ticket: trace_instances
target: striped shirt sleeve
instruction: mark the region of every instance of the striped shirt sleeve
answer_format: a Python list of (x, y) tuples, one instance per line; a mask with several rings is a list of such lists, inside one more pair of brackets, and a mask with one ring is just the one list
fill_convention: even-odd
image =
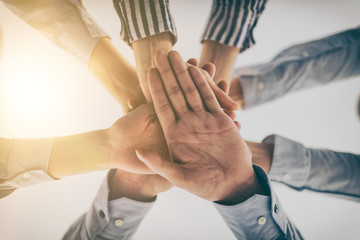
[(214, 0), (209, 19), (202, 37), (202, 42), (205, 40), (212, 40), (227, 45), (239, 48), (243, 51), (251, 47), (255, 42), (253, 35), (253, 30), (255, 27), (259, 18), (265, 7), (266, 0)]
[(177, 40), (177, 33), (174, 21), (169, 8), (169, 0), (113, 0), (115, 10), (116, 10), (119, 16), (122, 26), (120, 35), (123, 40), (130, 45), (134, 41), (161, 33), (165, 32), (169, 32), (171, 35), (173, 45)]

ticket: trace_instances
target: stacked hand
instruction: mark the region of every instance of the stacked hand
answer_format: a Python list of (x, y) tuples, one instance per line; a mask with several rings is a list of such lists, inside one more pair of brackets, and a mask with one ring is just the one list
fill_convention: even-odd
[(177, 186), (185, 189), (205, 199), (215, 201), (222, 201), (226, 203), (236, 203), (244, 200), (258, 192), (263, 192), (253, 171), (250, 152), (231, 118), (225, 114), (219, 103), (206, 78), (200, 70), (194, 66), (187, 67), (177, 52), (171, 51), (167, 57), (165, 53), (159, 51), (154, 58), (157, 69), (152, 69), (149, 74), (149, 85), (156, 113), (161, 125), (171, 157), (171, 162), (154, 151), (143, 149), (138, 149), (137, 154), (140, 160), (144, 162), (150, 169), (164, 177)]

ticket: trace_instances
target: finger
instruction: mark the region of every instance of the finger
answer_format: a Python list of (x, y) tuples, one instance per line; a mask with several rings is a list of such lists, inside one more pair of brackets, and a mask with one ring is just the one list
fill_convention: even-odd
[(228, 94), (230, 87), (227, 81), (223, 80), (221, 80), (217, 85), (218, 87), (226, 93)]
[(129, 99), (127, 102), (128, 107), (132, 110), (137, 108), (139, 106), (147, 102), (145, 100), (144, 98), (137, 98), (135, 99)]
[(209, 75), (204, 74), (204, 75), (208, 82), (217, 99), (219, 103), (222, 108), (230, 111), (234, 111), (238, 109), (239, 107), (239, 106), (235, 101), (231, 99), (232, 98), (225, 93), (221, 88), (217, 86), (213, 80), (211, 79)]
[(166, 94), (171, 103), (176, 115), (179, 116), (183, 115), (184, 113), (188, 111), (188, 108), (183, 94), (174, 74), (170, 64), (166, 55), (164, 51), (158, 51), (155, 55), (154, 60), (157, 68), (160, 74), (162, 82), (166, 92)]
[(209, 62), (205, 63), (202, 67), (202, 69), (206, 71), (206, 73), (207, 71), (209, 75), (212, 79), (214, 77), (216, 70), (216, 69), (215, 65)]
[(181, 166), (176, 163), (163, 159), (160, 155), (155, 152), (143, 150), (137, 149), (139, 150), (135, 150), (135, 152), (139, 160), (143, 162), (147, 167), (165, 178), (169, 180), (172, 184), (177, 185), (180, 183), (181, 176), (182, 173)]
[(241, 126), (239, 122), (238, 121), (234, 121), (234, 122), (236, 126), (239, 131), (241, 130)]
[(200, 92), (201, 98), (206, 108), (209, 112), (217, 112), (222, 111), (222, 109), (219, 104), (216, 98), (207, 81), (204, 76), (197, 67), (189, 66), (189, 71), (192, 77), (193, 81), (194, 81), (199, 92)]
[(175, 73), (176, 77), (184, 95), (187, 103), (193, 111), (199, 111), (204, 110), (204, 106), (198, 90), (194, 83), (194, 82), (190, 75), (187, 67), (180, 55), (177, 51), (171, 51), (168, 55), (169, 60), (174, 73)]
[(159, 74), (157, 70), (153, 68), (149, 70), (148, 77), (149, 87), (153, 102), (155, 110), (161, 125), (163, 129), (170, 125), (174, 123), (176, 119), (175, 117), (175, 113), (167, 97)]
[(191, 59), (187, 60), (187, 63), (191, 65), (198, 66), (199, 65), (199, 61), (198, 60), (194, 58), (189, 58)]
[(224, 110), (225, 113), (233, 120), (235, 120), (236, 116), (236, 113), (233, 111)]

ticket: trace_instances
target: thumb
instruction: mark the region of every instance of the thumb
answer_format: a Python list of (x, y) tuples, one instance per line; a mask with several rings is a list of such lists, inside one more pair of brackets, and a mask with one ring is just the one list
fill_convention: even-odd
[(217, 82), (219, 83), (217, 84), (220, 89), (221, 89), (226, 93), (228, 93), (230, 88), (229, 83), (228, 85), (227, 81), (223, 80), (219, 81), (221, 82)]
[(179, 176), (181, 176), (181, 167), (177, 164), (161, 157), (158, 153), (151, 151), (140, 149), (136, 149), (135, 152), (140, 161), (142, 161), (148, 168), (162, 176), (168, 180), (176, 186), (179, 181)]

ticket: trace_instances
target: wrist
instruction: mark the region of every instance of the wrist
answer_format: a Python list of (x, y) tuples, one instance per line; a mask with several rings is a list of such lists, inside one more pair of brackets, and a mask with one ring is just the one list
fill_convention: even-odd
[(117, 169), (113, 176), (109, 181), (109, 186), (110, 190), (109, 195), (109, 200), (112, 200), (124, 197), (138, 201), (147, 202), (151, 202), (156, 199), (157, 193), (148, 183), (149, 180), (147, 175), (134, 174), (123, 171)]
[(271, 167), (272, 161), (273, 156), (274, 146), (273, 144), (261, 143), (252, 142), (246, 141), (246, 143), (250, 149), (250, 150), (252, 154), (252, 160), (253, 164), (255, 164), (261, 167), (265, 170), (266, 173), (269, 173)]
[(239, 53), (240, 49), (213, 41), (209, 40), (205, 40), (203, 43), (203, 47), (201, 56), (200, 61), (200, 67), (204, 65), (207, 61), (213, 63), (216, 67), (216, 72), (213, 80), (217, 83), (221, 80), (225, 80), (229, 83), (231, 81), (234, 65), (237, 57)]
[(171, 32), (164, 32), (159, 34), (158, 34), (137, 40), (132, 43), (132, 47), (134, 51), (137, 72), (140, 83), (141, 88), (144, 94), (147, 101), (151, 101), (151, 97), (148, 84), (147, 77), (148, 72), (150, 69), (155, 67), (154, 56), (157, 51), (163, 51), (167, 54), (168, 52), (172, 50), (173, 45), (171, 36)]
[(230, 97), (240, 105), (242, 109), (245, 109), (245, 105), (243, 92), (241, 84), (239, 80), (239, 79), (235, 78), (237, 79), (233, 79), (230, 84), (229, 95)]
[(236, 186), (235, 187), (233, 191), (222, 199), (216, 202), (223, 205), (233, 205), (238, 204), (245, 201), (250, 198), (256, 194), (266, 195), (267, 194), (265, 190), (261, 184), (258, 178), (253, 169), (252, 169), (251, 173), (247, 179), (242, 179), (242, 181)]

